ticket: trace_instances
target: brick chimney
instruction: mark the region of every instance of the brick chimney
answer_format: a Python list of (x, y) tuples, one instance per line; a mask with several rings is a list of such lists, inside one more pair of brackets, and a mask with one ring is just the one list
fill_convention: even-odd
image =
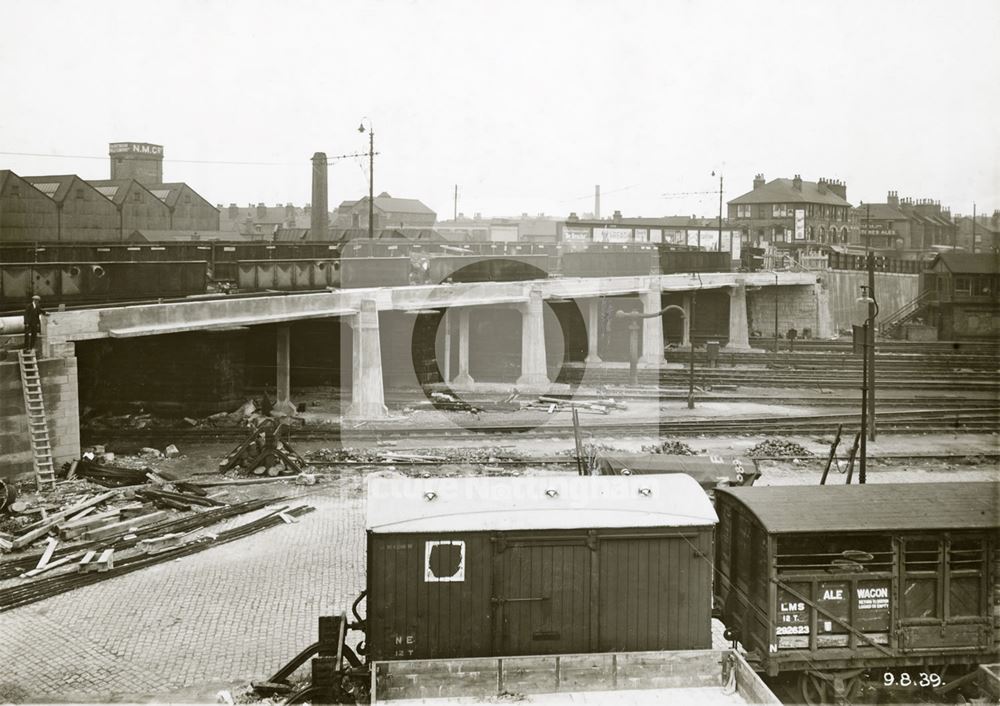
[(802, 190), (802, 179), (800, 175), (796, 174), (793, 179), (792, 184), (794, 190), (801, 192)]
[(312, 238), (318, 240), (324, 240), (328, 237), (329, 227), (327, 156), (322, 152), (315, 152), (312, 158), (312, 208), (310, 228)]
[(765, 182), (764, 176), (761, 172), (754, 176), (753, 185), (753, 189), (755, 190), (764, 186)]
[(827, 183), (829, 190), (846, 201), (846, 183), (839, 180), (828, 180)]
[(1000, 228), (1000, 210), (994, 210), (994, 211), (990, 220), (991, 225), (995, 228)]
[(887, 204), (891, 206), (898, 207), (899, 205), (899, 199), (897, 191), (889, 191), (887, 195)]
[(817, 188), (820, 194), (824, 194), (827, 193), (827, 182), (825, 178), (820, 178), (817, 182)]
[(621, 211), (619, 210), (615, 210), (613, 214), (613, 221), (617, 223), (621, 221), (622, 217)]
[(267, 215), (267, 206), (262, 202), (257, 204), (256, 209), (256, 217), (261, 220), (265, 219)]
[(230, 203), (228, 207), (228, 215), (231, 220), (236, 220), (238, 217), (239, 209), (235, 203)]

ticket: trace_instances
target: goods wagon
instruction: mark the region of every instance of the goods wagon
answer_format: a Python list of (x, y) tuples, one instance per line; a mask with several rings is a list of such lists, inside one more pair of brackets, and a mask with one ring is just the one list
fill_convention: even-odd
[[(719, 519), (716, 546), (716, 606), (732, 638), (745, 645), (750, 663), (768, 675), (798, 671), (802, 697), (808, 702), (851, 697), (859, 690), (864, 672), (880, 671), (886, 683), (934, 686), (950, 679), (961, 666), (997, 660), (998, 644), (994, 630), (993, 593), (1000, 512), (997, 488), (993, 483), (912, 483), (845, 486), (720, 487), (715, 494)], [(942, 675), (950, 665), (952, 676)]]
[(750, 486), (760, 476), (755, 461), (750, 457), (713, 455), (703, 456), (664, 454), (599, 454), (596, 460), (596, 475), (616, 475), (686, 474), (694, 478), (711, 497), (715, 487), (726, 486)]
[(626, 650), (695, 649), (711, 647), (711, 541), (716, 515), (707, 497), (691, 477), (676, 475), (638, 478), (495, 478), (398, 480), (372, 479), (368, 488), (367, 653), (371, 659), (465, 657)]

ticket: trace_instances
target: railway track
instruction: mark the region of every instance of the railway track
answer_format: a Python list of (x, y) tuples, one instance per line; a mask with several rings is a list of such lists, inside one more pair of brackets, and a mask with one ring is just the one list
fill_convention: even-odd
[[(586, 421), (585, 430), (591, 436), (617, 435), (669, 437), (673, 436), (785, 434), (790, 435), (830, 433), (840, 425), (852, 432), (860, 426), (860, 414), (833, 413), (797, 416), (758, 416), (722, 419), (695, 419), (647, 421), (633, 420), (602, 422)], [(573, 433), (572, 424), (548, 419), (535, 424), (525, 421), (510, 423), (487, 423), (463, 426), (445, 425), (419, 427), (367, 424), (346, 430), (338, 426), (295, 429), (290, 434), (292, 439), (332, 441), (347, 440), (351, 443), (390, 438), (435, 438), (446, 439), (509, 435), (521, 438), (570, 437)], [(877, 416), (879, 431), (897, 433), (1000, 432), (1000, 407), (971, 410), (963, 408), (884, 411)], [(126, 441), (156, 443), (168, 440), (238, 440), (246, 437), (247, 430), (239, 428), (211, 429), (158, 428), (137, 430), (86, 430), (83, 441)]]

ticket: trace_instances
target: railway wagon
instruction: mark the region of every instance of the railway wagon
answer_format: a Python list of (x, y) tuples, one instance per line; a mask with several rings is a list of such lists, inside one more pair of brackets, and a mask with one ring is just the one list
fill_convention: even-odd
[(685, 474), (693, 477), (712, 498), (716, 486), (748, 486), (753, 484), (760, 474), (753, 458), (745, 456), (728, 456), (712, 455), (700, 456), (669, 454), (616, 454), (604, 453), (597, 456), (595, 474), (609, 476), (616, 475)]
[(386, 479), (372, 478), (368, 486), (366, 655), (374, 660), (501, 656), (614, 651), (701, 649), (711, 647), (711, 545), (716, 515), (706, 495), (691, 477), (677, 475), (657, 477)]
[(715, 605), (731, 637), (745, 645), (750, 663), (770, 676), (796, 671), (803, 699), (810, 703), (856, 695), (866, 671), (880, 673), (887, 683), (935, 685), (948, 678), (943, 670), (997, 660), (998, 644), (994, 629), (993, 596), (1000, 510), (996, 484), (972, 482), (719, 488), (716, 493), (717, 512)]

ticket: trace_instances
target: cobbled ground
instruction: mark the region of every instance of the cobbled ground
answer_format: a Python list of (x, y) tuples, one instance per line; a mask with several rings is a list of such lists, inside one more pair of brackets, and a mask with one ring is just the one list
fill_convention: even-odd
[[(27, 700), (71, 702), (150, 701), (215, 702), (219, 689), (237, 690), (252, 680), (263, 680), (316, 638), (318, 616), (345, 611), (363, 588), (365, 560), (363, 502), (359, 493), (336, 487), (318, 491), (299, 500), (317, 508), (294, 524), (278, 526), (235, 542), (56, 596), (0, 615), (0, 701), (4, 693), (28, 694)], [(261, 516), (254, 512), (239, 523)]]

